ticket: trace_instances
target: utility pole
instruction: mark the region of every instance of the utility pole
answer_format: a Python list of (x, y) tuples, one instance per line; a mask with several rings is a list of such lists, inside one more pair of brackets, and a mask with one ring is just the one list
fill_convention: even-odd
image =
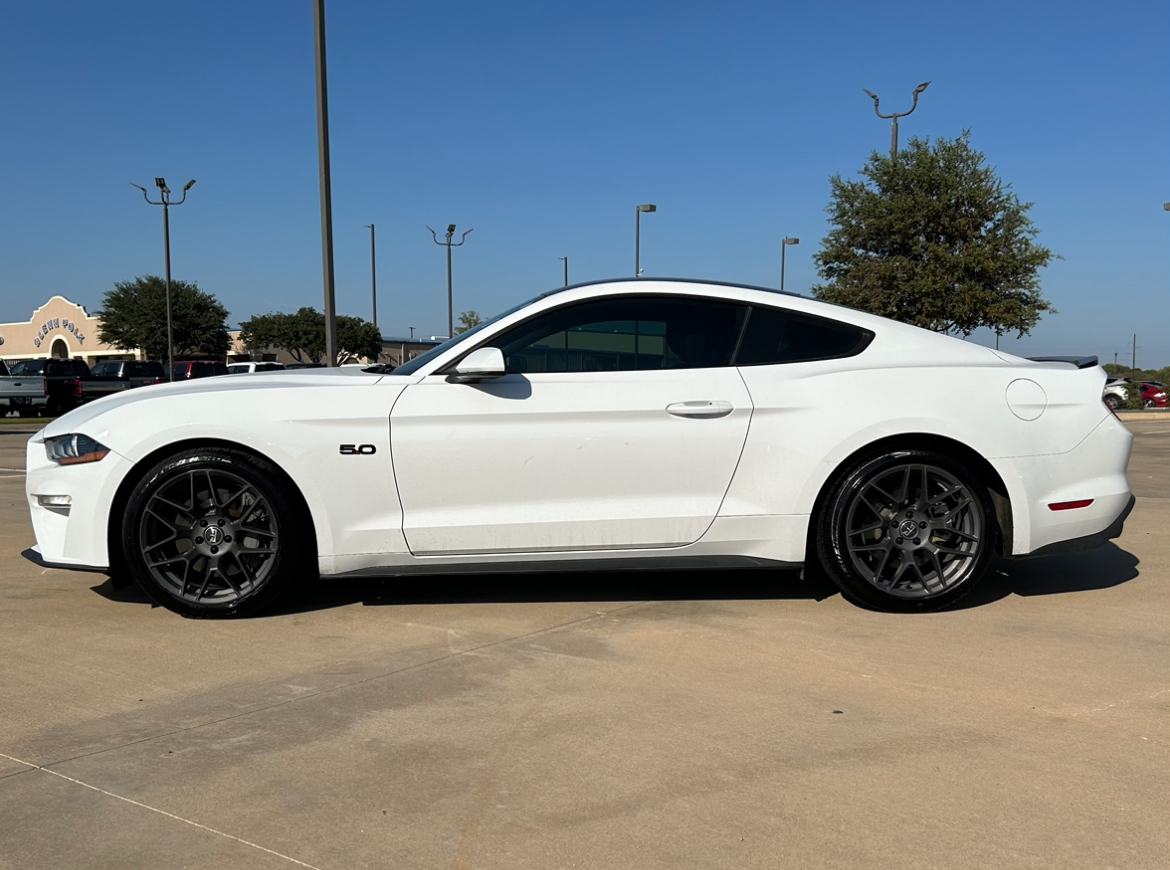
[(375, 224), (365, 225), (370, 229), (371, 265), (372, 310), (373, 316), (373, 325), (377, 327), (377, 310), (376, 287), (376, 255), (375, 232)]
[(426, 228), (431, 231), (435, 244), (447, 247), (447, 292), (448, 314), (448, 340), (454, 336), (453, 325), (452, 264), (452, 248), (464, 245), (467, 236), (474, 229), (464, 232), (459, 243), (453, 243), (452, 239), (455, 232), (456, 224), (450, 224), (447, 231), (444, 242), (439, 242), (435, 231), (428, 226)]
[(1133, 344), (1131, 368), (1131, 374), (1136, 374), (1136, 334), (1134, 334), (1133, 339)]
[(337, 347), (332, 226), (327, 80), (325, 17), (324, 0), (314, 0), (314, 29), (315, 35), (318, 136), (324, 300), (325, 334), (325, 353), (328, 367), (338, 366)]
[(568, 256), (557, 258), (564, 262), (564, 286), (568, 287), (569, 283), (569, 260)]
[(142, 191), (145, 200), (149, 205), (162, 205), (164, 218), (165, 287), (167, 331), (167, 364), (168, 380), (173, 382), (173, 336), (171, 290), (171, 266), (169, 236), (169, 207), (184, 204), (187, 193), (196, 182), (193, 178), (183, 187), (181, 199), (173, 204), (170, 200), (170, 191), (163, 177), (156, 177), (155, 182), (160, 192), (160, 202), (150, 201), (146, 188), (132, 183), (132, 185)]
[(874, 102), (875, 113), (882, 119), (892, 119), (892, 131), (891, 158), (897, 158), (898, 140), (898, 119), (912, 114), (917, 105), (919, 95), (927, 89), (931, 82), (927, 81), (919, 85), (913, 92), (913, 106), (906, 112), (887, 115), (881, 113), (879, 109), (879, 97), (866, 89), (862, 89)]

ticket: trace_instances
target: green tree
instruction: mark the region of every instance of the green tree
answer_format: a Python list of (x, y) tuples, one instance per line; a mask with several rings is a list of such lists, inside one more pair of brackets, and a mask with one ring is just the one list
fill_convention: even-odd
[[(102, 319), (98, 334), (99, 340), (122, 350), (142, 349), (150, 359), (166, 360), (167, 354), (166, 288), (164, 280), (156, 275), (139, 276), (132, 281), (116, 282), (113, 290), (105, 292), (101, 310), (96, 314)], [(199, 289), (196, 283), (171, 280), (171, 297), (173, 340), (176, 359), (192, 355), (225, 357), (231, 345), (227, 324), (228, 312), (215, 296)]]
[(454, 331), (456, 335), (460, 334), (481, 324), (483, 319), (479, 312), (472, 310), (461, 312), (458, 318), (458, 326), (456, 326)]
[(832, 227), (814, 258), (824, 283), (813, 287), (813, 296), (940, 332), (968, 334), (983, 326), (998, 333), (1028, 334), (1044, 312), (1057, 312), (1041, 295), (1038, 271), (1057, 255), (1033, 241), (1039, 232), (1027, 215), (1032, 203), (1023, 203), (984, 161), (984, 154), (971, 148), (969, 130), (955, 139), (913, 140), (894, 158), (874, 152), (861, 172), (861, 181), (832, 177), (832, 199), (827, 209)]
[(382, 353), (383, 347), (381, 332), (373, 323), (358, 317), (341, 315), (337, 319), (337, 341), (340, 349), (351, 356), (364, 357), (374, 363)]
[[(292, 314), (276, 312), (255, 316), (241, 323), (241, 341), (248, 349), (259, 350), (271, 347), (284, 350), (301, 362), (321, 362), (325, 352), (325, 314), (307, 305)], [(373, 361), (377, 359), (383, 347), (380, 331), (371, 323), (360, 318), (342, 315), (337, 317), (337, 330), (338, 346), (344, 355), (365, 357)]]
[(306, 306), (291, 314), (276, 312), (252, 317), (240, 323), (241, 331), (240, 340), (249, 350), (260, 350), (271, 347), (284, 350), (300, 362), (320, 362), (325, 350), (325, 326), (324, 315), (311, 307)]

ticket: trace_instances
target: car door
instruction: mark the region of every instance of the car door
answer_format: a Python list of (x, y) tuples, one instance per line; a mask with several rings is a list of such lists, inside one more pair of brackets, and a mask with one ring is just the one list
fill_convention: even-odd
[(478, 345), (502, 349), (508, 374), (476, 383), (449, 383), (444, 374), (433, 374), (406, 388), (391, 414), (391, 448), (407, 543), (415, 555), (568, 551), (672, 547), (696, 542), (712, 522), (730, 482), (746, 438), (752, 403), (739, 373), (729, 365), (745, 314), (743, 305), (686, 296), (618, 296), (572, 304), (548, 311)]

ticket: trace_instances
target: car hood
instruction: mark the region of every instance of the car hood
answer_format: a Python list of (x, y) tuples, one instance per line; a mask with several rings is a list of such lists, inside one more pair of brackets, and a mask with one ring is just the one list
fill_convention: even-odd
[(191, 396), (242, 391), (275, 391), (324, 387), (349, 388), (368, 387), (389, 379), (407, 382), (415, 379), (409, 377), (367, 373), (357, 366), (331, 368), (301, 369), (219, 376), (151, 385), (121, 392), (86, 403), (51, 422), (42, 431), (43, 437), (53, 437), (74, 432), (95, 419), (125, 406), (165, 396), (187, 395)]

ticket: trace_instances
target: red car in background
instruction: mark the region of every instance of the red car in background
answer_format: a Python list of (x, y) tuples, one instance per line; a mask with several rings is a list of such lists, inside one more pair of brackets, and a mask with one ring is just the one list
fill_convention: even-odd
[(1155, 382), (1142, 382), (1139, 385), (1144, 405), (1148, 408), (1153, 407), (1162, 408), (1167, 407), (1170, 403), (1165, 385)]

